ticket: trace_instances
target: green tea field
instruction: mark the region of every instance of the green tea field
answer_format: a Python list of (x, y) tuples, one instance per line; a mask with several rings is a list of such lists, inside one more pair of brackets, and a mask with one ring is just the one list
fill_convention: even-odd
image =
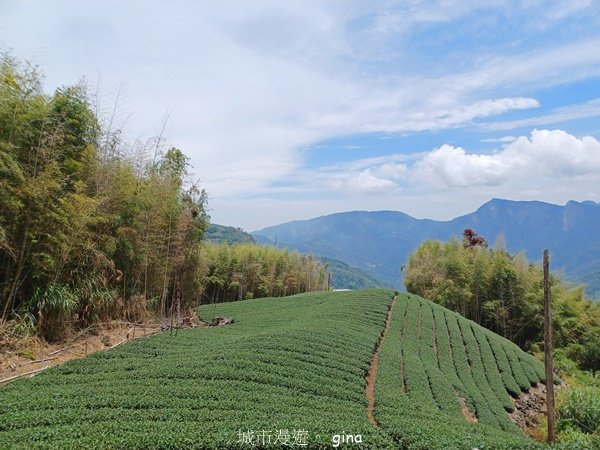
[[(232, 317), (236, 323), (224, 327), (183, 329), (175, 335), (165, 332), (47, 370), (34, 377), (0, 387), (0, 448), (197, 449), (306, 448), (399, 448), (424, 449), (447, 448), (533, 448), (539, 445), (528, 438), (511, 421), (507, 412), (513, 408), (512, 398), (544, 379), (543, 365), (508, 341), (447, 310), (419, 297), (402, 293), (394, 299), (392, 290), (375, 289), (351, 292), (310, 293), (290, 297), (242, 301), (202, 307), (202, 315), (209, 320), (214, 315)], [(368, 384), (372, 358), (378, 353), (374, 386)]]

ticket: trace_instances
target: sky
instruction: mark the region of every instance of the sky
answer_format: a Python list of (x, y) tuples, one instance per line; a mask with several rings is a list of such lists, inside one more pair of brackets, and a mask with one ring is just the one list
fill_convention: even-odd
[(163, 134), (166, 142), (181, 149), (190, 159), (192, 176), (208, 192), (211, 221), (252, 231), (284, 222), (352, 210), (400, 210), (415, 217), (445, 220), (473, 211), (490, 199), (539, 200), (560, 204), (570, 200), (600, 200), (600, 0), (535, 1), (441, 1), (265, 0), (173, 1), (0, 0), (0, 49), (38, 65), (45, 76), (45, 92), (85, 79), (102, 106), (99, 113), (114, 117), (129, 143)]

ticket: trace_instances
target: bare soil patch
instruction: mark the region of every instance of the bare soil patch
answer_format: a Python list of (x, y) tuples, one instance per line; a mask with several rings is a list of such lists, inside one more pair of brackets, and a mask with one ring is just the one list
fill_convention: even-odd
[(394, 308), (397, 302), (396, 295), (392, 302), (389, 310), (387, 314), (385, 326), (372, 358), (366, 384), (366, 394), (368, 402), (367, 411), (367, 415), (370, 423), (375, 426), (379, 425), (374, 415), (375, 397), (375, 382), (379, 358), (380, 350), (384, 342), (388, 330), (391, 323), (391, 320)]
[(530, 388), (528, 392), (523, 393), (517, 398), (512, 399), (515, 406), (514, 411), (508, 414), (512, 421), (528, 435), (535, 438), (539, 434), (537, 430), (539, 428), (541, 419), (546, 413), (546, 385), (540, 382)]
[[(58, 365), (73, 359), (82, 358), (93, 353), (113, 348), (130, 340), (141, 338), (161, 331), (160, 323), (136, 324), (124, 322), (111, 322), (91, 327), (61, 342), (55, 343), (48, 343), (38, 338), (3, 340), (0, 350), (0, 385), (24, 376), (32, 376), (44, 369)], [(191, 326), (205, 326), (204, 323), (195, 321)], [(162, 329), (166, 329), (164, 323)]]
[(457, 394), (457, 397), (461, 406), (462, 411), (465, 418), (469, 423), (478, 423), (478, 420), (476, 416), (468, 407), (464, 398), (461, 396)]

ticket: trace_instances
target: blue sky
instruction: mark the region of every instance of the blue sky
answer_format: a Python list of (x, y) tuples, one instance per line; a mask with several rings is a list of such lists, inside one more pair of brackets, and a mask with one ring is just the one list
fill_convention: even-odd
[(166, 116), (165, 139), (191, 157), (193, 175), (208, 190), (212, 221), (253, 230), (287, 221), (351, 210), (399, 210), (417, 217), (446, 219), (470, 212), (492, 197), (565, 203), (568, 199), (600, 201), (600, 2), (592, 0), (545, 1), (340, 1), (326, 0), (278, 1), (54, 1), (0, 0), (0, 47), (41, 66), (47, 92), (85, 77), (92, 92), (98, 92), (103, 117), (108, 117), (116, 103), (117, 122), (124, 130), (131, 147), (159, 133)]

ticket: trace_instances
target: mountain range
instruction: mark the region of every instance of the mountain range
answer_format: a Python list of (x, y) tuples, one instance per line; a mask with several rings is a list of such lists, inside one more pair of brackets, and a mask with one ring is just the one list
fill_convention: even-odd
[(463, 229), (471, 228), (487, 239), (491, 246), (500, 245), (512, 253), (524, 252), (526, 257), (533, 262), (540, 262), (544, 248), (550, 249), (552, 270), (556, 272), (563, 272), (566, 279), (586, 286), (586, 293), (594, 298), (600, 296), (600, 204), (590, 201), (569, 201), (564, 206), (537, 201), (519, 201), (492, 199), (473, 212), (447, 221), (414, 218), (404, 213), (395, 211), (357, 211), (332, 214), (307, 220), (295, 221), (265, 228), (252, 233), (257, 242), (284, 247), (319, 256), (337, 259), (362, 270), (396, 288), (402, 288), (401, 266), (407, 263), (409, 256), (423, 241), (432, 239), (445, 241), (453, 237), (461, 240)]

